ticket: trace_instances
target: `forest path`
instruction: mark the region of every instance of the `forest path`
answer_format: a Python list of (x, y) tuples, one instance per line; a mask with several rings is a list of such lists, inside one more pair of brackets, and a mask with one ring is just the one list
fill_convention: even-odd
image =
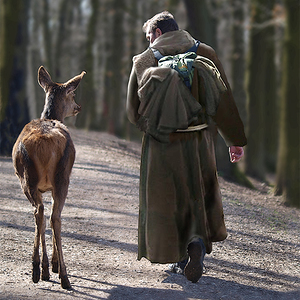
[[(34, 284), (31, 280), (31, 257), (33, 248), (34, 228), (33, 209), (23, 194), (18, 179), (14, 174), (11, 157), (0, 157), (0, 281), (0, 299), (151, 299), (252, 299), (295, 299), (300, 300), (300, 210), (283, 206), (281, 197), (273, 197), (268, 186), (253, 180), (257, 190), (251, 190), (220, 179), (228, 237), (224, 242), (213, 244), (213, 253), (205, 257), (205, 273), (197, 285), (188, 281), (181, 275), (169, 273), (166, 265), (152, 264), (144, 259), (137, 261), (138, 192), (139, 178), (140, 144), (119, 139), (105, 133), (89, 132), (70, 129), (77, 153), (67, 199), (62, 215), (62, 238), (65, 261), (73, 290), (65, 291), (60, 287), (58, 275), (51, 273), (51, 281)], [(46, 193), (44, 198), (47, 221), (46, 239), (49, 258), (51, 254), (51, 233), (49, 222), (51, 199), (50, 194)]]

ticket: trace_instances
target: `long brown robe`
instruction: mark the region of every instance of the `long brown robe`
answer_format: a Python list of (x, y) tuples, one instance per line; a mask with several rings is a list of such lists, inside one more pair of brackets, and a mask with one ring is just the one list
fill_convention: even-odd
[[(220, 98), (216, 109), (210, 109), (205, 95), (204, 80), (195, 70), (191, 91), (194, 98), (200, 103), (202, 108), (197, 118), (192, 120), (192, 125), (197, 125), (206, 122), (210, 124), (208, 128), (200, 131), (190, 132), (176, 132), (168, 134), (168, 142), (162, 142), (146, 132), (143, 138), (140, 173), (140, 195), (138, 239), (138, 259), (145, 257), (152, 262), (165, 263), (181, 261), (187, 257), (187, 246), (193, 239), (202, 238), (205, 244), (207, 253), (212, 251), (212, 242), (222, 241), (227, 237), (220, 191), (217, 177), (214, 147), (214, 137), (218, 129), (227, 145), (244, 146), (246, 142), (243, 125), (238, 113), (229, 85), (222, 66), (214, 50), (210, 47), (202, 43), (198, 47), (197, 54), (208, 58), (216, 65), (227, 88), (225, 92), (220, 93)], [(138, 92), (141, 87), (145, 71), (158, 65), (151, 49), (147, 50), (133, 58), (133, 66), (128, 85), (128, 91), (126, 107), (129, 120), (134, 124), (139, 125), (141, 100)], [(195, 41), (186, 31), (181, 30), (165, 33), (154, 41), (153, 48), (157, 49), (164, 55), (173, 55), (184, 52), (191, 48)], [(168, 99), (169, 104), (173, 99)]]

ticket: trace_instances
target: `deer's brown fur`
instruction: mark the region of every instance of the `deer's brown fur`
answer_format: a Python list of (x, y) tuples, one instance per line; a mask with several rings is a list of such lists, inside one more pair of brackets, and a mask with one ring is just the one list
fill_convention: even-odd
[(19, 178), (24, 193), (35, 208), (35, 221), (36, 225), (35, 232), (34, 250), (32, 258), (33, 269), (32, 272), (32, 278), (34, 282), (38, 282), (40, 278), (40, 265), (39, 246), (41, 241), (42, 251), (42, 280), (49, 280), (49, 264), (46, 250), (45, 235), (46, 223), (45, 225), (44, 207), (42, 199), (42, 193), (48, 191), (52, 192), (53, 203), (50, 221), (53, 233), (53, 243), (52, 266), (53, 272), (59, 272), (61, 280), (61, 284), (63, 288), (71, 288), (63, 258), (61, 239), (61, 213), (64, 205), (68, 190), (69, 180), (75, 157), (75, 149), (71, 138), (67, 128), (63, 123), (65, 117), (76, 115), (80, 111), (81, 107), (74, 102), (75, 91), (85, 73), (85, 71), (63, 84), (55, 83), (51, 80), (49, 73), (41, 66), (38, 72), (38, 82), (44, 90), (46, 94), (45, 105), (40, 119), (33, 120), (24, 127), (17, 140), (13, 148), (12, 157), (16, 174)]

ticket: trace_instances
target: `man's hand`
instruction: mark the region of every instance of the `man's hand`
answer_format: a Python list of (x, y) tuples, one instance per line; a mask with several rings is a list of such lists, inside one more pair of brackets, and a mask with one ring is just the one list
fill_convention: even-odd
[(236, 162), (240, 161), (240, 159), (244, 156), (244, 152), (243, 147), (235, 146), (230, 146), (229, 149), (230, 160), (232, 163), (236, 163)]

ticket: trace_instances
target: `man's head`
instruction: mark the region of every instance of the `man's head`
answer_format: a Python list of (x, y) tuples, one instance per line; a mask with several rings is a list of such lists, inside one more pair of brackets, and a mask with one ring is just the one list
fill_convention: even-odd
[(146, 37), (150, 43), (150, 47), (156, 38), (157, 38), (161, 35), (167, 32), (172, 31), (179, 30), (178, 25), (174, 18), (172, 14), (171, 14), (167, 11), (165, 11), (158, 14), (157, 14), (143, 24), (143, 30), (146, 34)]

